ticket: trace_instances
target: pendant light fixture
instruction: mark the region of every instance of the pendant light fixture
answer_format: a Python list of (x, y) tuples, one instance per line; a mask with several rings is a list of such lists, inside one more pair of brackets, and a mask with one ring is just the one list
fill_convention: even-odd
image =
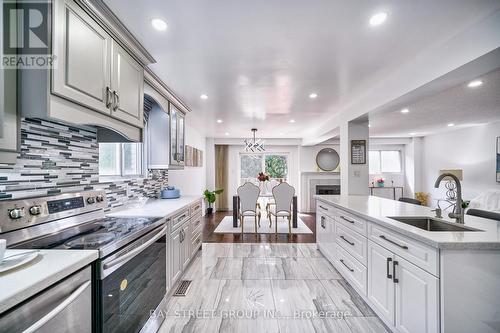
[(244, 140), (245, 151), (248, 152), (264, 152), (265, 150), (264, 145), (264, 141), (260, 139), (256, 139), (256, 134), (257, 130), (258, 129), (254, 128), (250, 130), (253, 132), (253, 138), (247, 139)]

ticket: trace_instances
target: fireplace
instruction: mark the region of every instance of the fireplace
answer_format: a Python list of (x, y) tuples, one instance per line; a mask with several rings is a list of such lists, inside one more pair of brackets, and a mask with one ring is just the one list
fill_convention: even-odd
[(319, 195), (340, 195), (340, 185), (316, 185), (316, 194)]

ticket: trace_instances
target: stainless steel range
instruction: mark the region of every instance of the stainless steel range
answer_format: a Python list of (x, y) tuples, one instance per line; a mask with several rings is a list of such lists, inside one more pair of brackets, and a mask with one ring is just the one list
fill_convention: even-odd
[(165, 219), (156, 218), (106, 217), (104, 211), (107, 204), (105, 191), (86, 191), (78, 193), (71, 193), (48, 197), (7, 201), (0, 201), (0, 238), (6, 239), (8, 248), (37, 249), (95, 249), (99, 251), (99, 259), (93, 266), (93, 319), (95, 332), (138, 332), (149, 318), (150, 311), (156, 309), (166, 292), (166, 226)]

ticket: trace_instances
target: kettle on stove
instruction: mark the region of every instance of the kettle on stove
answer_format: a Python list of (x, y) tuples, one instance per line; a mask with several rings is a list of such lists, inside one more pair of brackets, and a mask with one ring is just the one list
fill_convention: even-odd
[(180, 190), (172, 186), (167, 186), (165, 189), (161, 190), (161, 198), (164, 199), (172, 199), (179, 198), (180, 196)]

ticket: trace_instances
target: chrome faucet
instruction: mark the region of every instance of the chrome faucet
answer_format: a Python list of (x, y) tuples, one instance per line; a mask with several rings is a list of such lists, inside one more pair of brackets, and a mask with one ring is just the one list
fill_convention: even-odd
[(439, 188), (439, 186), (444, 177), (448, 177), (452, 178), (456, 185), (457, 195), (455, 207), (454, 211), (449, 213), (448, 216), (455, 219), (457, 223), (464, 224), (464, 210), (462, 207), (462, 192), (460, 180), (454, 175), (450, 173), (442, 173), (437, 179), (435, 183), (435, 188)]

